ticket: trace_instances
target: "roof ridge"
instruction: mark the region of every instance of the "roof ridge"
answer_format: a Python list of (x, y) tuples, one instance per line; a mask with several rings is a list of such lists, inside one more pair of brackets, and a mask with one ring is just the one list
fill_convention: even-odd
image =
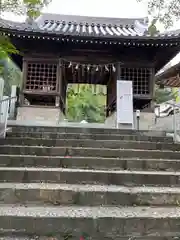
[(61, 16), (68, 17), (76, 17), (87, 18), (106, 19), (115, 19), (119, 20), (123, 19), (128, 20), (145, 20), (143, 19), (147, 20), (149, 18), (147, 17), (136, 17), (138, 18), (134, 17), (133, 18), (123, 17), (117, 17), (101, 16), (97, 16), (83, 15), (65, 14), (49, 13), (48, 12), (46, 13), (41, 14), (41, 16), (39, 18), (43, 16), (53, 16), (57, 17)]
[(147, 18), (123, 18), (105, 17), (86, 16), (71, 15), (59, 14), (44, 13), (37, 19), (37, 23), (39, 24), (43, 24), (45, 21), (48, 22), (52, 21), (57, 22), (62, 21), (66, 23), (69, 23), (74, 22), (78, 24), (82, 23), (92, 25), (90, 24), (109, 25), (130, 25), (128, 26), (134, 25), (135, 21), (139, 21), (140, 23), (146, 25), (147, 27), (147, 22), (148, 22)]

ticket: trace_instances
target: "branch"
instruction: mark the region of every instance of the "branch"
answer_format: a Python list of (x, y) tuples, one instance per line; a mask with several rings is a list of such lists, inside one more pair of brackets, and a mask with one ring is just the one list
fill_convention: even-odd
[(174, 20), (178, 20), (180, 16), (180, 1), (178, 0), (136, 0), (139, 2), (147, 2), (148, 4), (148, 12), (153, 18), (157, 18), (165, 27), (166, 28), (168, 28), (172, 26)]

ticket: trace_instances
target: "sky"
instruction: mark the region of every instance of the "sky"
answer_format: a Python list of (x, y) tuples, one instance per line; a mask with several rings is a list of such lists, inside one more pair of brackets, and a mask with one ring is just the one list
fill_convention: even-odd
[(91, 1), (83, 0), (53, 0), (46, 10), (49, 12), (58, 13), (70, 14), (79, 15), (100, 16), (102, 17), (106, 16), (107, 17), (143, 17), (147, 16), (147, 12), (145, 6), (142, 5), (144, 4), (138, 4), (136, 0), (114, 0), (108, 1), (102, 0), (89, 0)]
[[(88, 0), (90, 1), (84, 0), (52, 0), (52, 1), (44, 10), (44, 12), (54, 13), (67, 14), (74, 15), (91, 16), (112, 17), (146, 17), (147, 15), (147, 11), (145, 5), (139, 3), (138, 4), (136, 0), (112, 0), (108, 1), (103, 0)], [(24, 20), (24, 17), (15, 17), (11, 14), (7, 13), (9, 14), (4, 14), (4, 18), (19, 20), (19, 21)], [(105, 2), (107, 1), (107, 5)]]
[[(52, 0), (52, 2), (42, 11), (44, 12), (75, 15), (87, 16), (108, 17), (133, 18), (146, 17), (148, 16), (147, 9), (147, 5), (140, 3), (137, 2), (137, 0), (101, 0), (88, 0), (90, 1), (84, 0)], [(10, 20), (20, 21), (24, 21), (26, 17), (19, 17), (9, 13), (5, 13), (3, 17)], [(176, 57), (170, 62), (170, 66), (176, 64), (178, 60), (179, 62), (180, 60), (180, 54)], [(178, 23), (175, 23), (172, 29), (178, 29), (180, 24), (179, 25), (180, 22), (176, 22)], [(159, 25), (158, 28), (162, 31), (164, 30), (162, 25)]]

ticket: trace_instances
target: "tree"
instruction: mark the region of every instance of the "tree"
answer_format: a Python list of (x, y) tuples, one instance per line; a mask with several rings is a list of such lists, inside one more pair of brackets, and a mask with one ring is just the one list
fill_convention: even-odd
[(178, 0), (136, 0), (139, 2), (143, 2), (147, 3), (148, 7), (148, 13), (155, 19), (159, 20), (165, 27), (166, 28), (171, 27), (173, 24), (174, 20), (179, 20), (180, 16), (180, 1)]
[(151, 23), (148, 28), (148, 33), (152, 36), (158, 33), (159, 33), (159, 31), (156, 26), (157, 20), (158, 19), (153, 19)]
[(79, 122), (83, 120), (85, 120), (88, 122), (104, 122), (105, 118), (105, 104), (102, 103), (102, 98), (100, 97), (105, 97), (98, 94), (99, 95), (94, 95), (90, 86), (83, 84), (80, 87), (79, 93), (76, 93), (75, 89), (72, 87), (69, 88), (67, 94), (67, 116), (68, 120), (73, 121)]
[(158, 104), (171, 100), (175, 99), (176, 96), (175, 95), (172, 91), (172, 90), (166, 88), (162, 89), (157, 86), (155, 88), (155, 92), (154, 101)]
[(0, 3), (0, 12), (12, 12), (19, 15), (20, 14), (26, 14), (28, 18), (33, 18), (33, 19), (39, 16), (41, 11), (43, 7), (51, 2), (51, 0), (1, 0)]
[[(44, 5), (46, 5), (52, 0), (0, 0), (0, 13), (7, 12), (12, 12), (16, 14), (26, 14), (28, 19), (33, 19), (37, 18), (40, 14), (40, 12)], [(4, 59), (8, 57), (11, 54), (18, 54), (18, 52), (11, 42), (9, 38), (4, 36), (0, 33), (0, 59)]]
[(4, 90), (4, 95), (10, 95), (11, 93), (11, 86), (13, 85), (20, 86), (20, 85), (22, 81), (22, 73), (20, 69), (15, 65), (11, 59), (8, 58), (4, 60), (0, 60), (0, 64), (4, 67), (3, 68), (2, 74), (5, 81)]

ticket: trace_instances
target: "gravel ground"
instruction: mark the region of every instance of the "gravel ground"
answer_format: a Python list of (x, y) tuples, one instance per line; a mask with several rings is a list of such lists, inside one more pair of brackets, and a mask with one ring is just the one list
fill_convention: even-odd
[[(106, 151), (107, 150), (113, 152), (114, 151), (122, 152), (120, 151), (127, 152), (131, 151), (136, 152), (136, 151), (151, 152), (161, 152), (165, 153), (174, 152), (178, 152), (180, 151), (167, 150), (159, 149), (161, 150), (155, 149), (156, 150), (150, 149), (152, 150), (146, 149), (137, 149), (117, 148), (119, 149), (106, 148), (102, 147), (104, 148), (85, 147), (78, 147), (62, 146), (57, 146), (59, 147), (53, 146), (53, 149), (72, 149), (79, 150), (84, 149), (98, 151), (98, 150), (102, 151), (102, 150)], [(0, 148), (4, 148), (8, 147), (15, 148), (29, 148), (38, 149), (43, 148), (52, 149), (52, 145), (51, 147), (47, 146), (40, 146), (18, 145), (0, 145)]]
[(7, 189), (12, 189), (25, 190), (30, 189), (34, 190), (38, 189), (43, 190), (60, 190), (80, 192), (113, 192), (134, 193), (168, 193), (166, 194), (175, 193), (180, 194), (180, 188), (174, 187), (151, 187), (147, 186), (137, 187), (131, 187), (111, 185), (95, 185), (81, 184), (83, 185), (77, 184), (61, 184), (41, 183), (0, 183), (0, 190)]
[(64, 168), (51, 168), (43, 167), (45, 168), (29, 167), (0, 167), (0, 171), (16, 171), (18, 172), (23, 171), (27, 171), (31, 172), (32, 171), (57, 172), (74, 172), (81, 173), (79, 172), (98, 173), (105, 173), (124, 174), (129, 174), (148, 175), (163, 175), (170, 176), (174, 175), (176, 176), (180, 176), (180, 171), (176, 172), (170, 171), (143, 171), (119, 170), (102, 170), (86, 169), (82, 169)]
[(39, 218), (39, 217), (70, 218), (113, 218), (149, 218), (153, 219), (162, 218), (180, 218), (180, 207), (159, 208), (145, 207), (78, 207), (74, 206), (66, 207), (65, 206), (61, 207), (44, 207), (28, 206), (8, 205), (0, 205), (0, 216), (25, 217), (35, 217)]
[[(35, 238), (31, 237), (19, 237), (13, 236), (15, 237), (0, 237), (0, 240), (36, 240), (40, 238), (38, 237), (33, 237)], [(51, 240), (52, 239), (47, 238), (46, 239), (46, 240), (49, 240), (47, 239)], [(43, 239), (41, 240), (45, 240), (45, 239), (46, 238)]]
[[(93, 156), (69, 156), (70, 159), (89, 159), (89, 160), (93, 159), (97, 159), (97, 161), (102, 159), (109, 160), (140, 160), (152, 161), (156, 160), (173, 161), (170, 159), (156, 158), (158, 159), (150, 158), (144, 159), (136, 157), (129, 157), (131, 158), (123, 157), (109, 157)], [(0, 154), (0, 156), (1, 158), (6, 157), (17, 157), (24, 158), (28, 157), (35, 158), (39, 158), (50, 159), (48, 158), (57, 159), (68, 159), (68, 157), (66, 156), (48, 156), (28, 155), (24, 155), (8, 154)], [(180, 159), (174, 159), (172, 160), (180, 161)]]

